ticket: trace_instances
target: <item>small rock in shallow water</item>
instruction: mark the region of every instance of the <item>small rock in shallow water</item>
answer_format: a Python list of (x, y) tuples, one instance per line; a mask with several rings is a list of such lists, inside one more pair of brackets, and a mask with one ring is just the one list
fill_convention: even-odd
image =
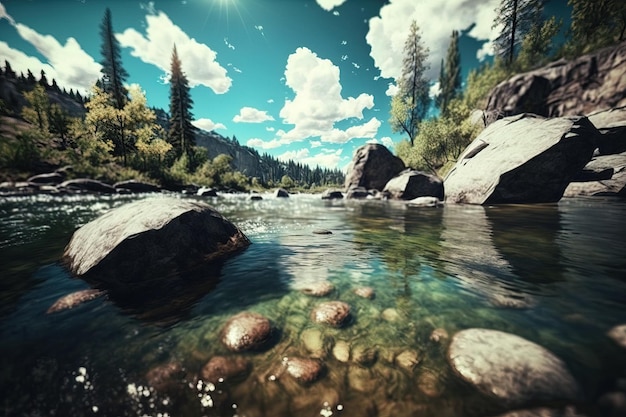
[(502, 404), (511, 407), (520, 406), (541, 401), (574, 400), (578, 398), (580, 393), (579, 386), (561, 360), (541, 346), (515, 335), (495, 330), (481, 329), (468, 329), (458, 332), (453, 336), (448, 352), (448, 360), (454, 371), (464, 380), (486, 395), (499, 399)]
[(360, 297), (368, 299), (372, 299), (375, 297), (375, 293), (373, 288), (371, 287), (359, 287), (354, 290), (355, 294)]
[(395, 364), (401, 368), (402, 368), (411, 373), (418, 363), (419, 365), (420, 359), (417, 352), (410, 350), (405, 350), (399, 354), (395, 359)]
[(623, 348), (626, 348), (626, 324), (622, 324), (611, 328), (607, 334), (613, 341)]
[(320, 330), (316, 329), (306, 329), (301, 333), (300, 338), (304, 345), (305, 349), (315, 356), (321, 357), (324, 353), (324, 343), (323, 336)]
[(306, 358), (299, 358), (295, 357), (293, 358), (285, 358), (284, 363), (287, 369), (287, 373), (297, 381), (303, 383), (309, 383), (313, 382), (319, 378), (323, 369), (322, 363), (317, 360)]
[(231, 351), (242, 351), (262, 348), (270, 338), (272, 333), (272, 328), (270, 320), (259, 314), (250, 312), (242, 312), (228, 320), (222, 331), (221, 336), (222, 343)]
[(434, 329), (430, 336), (430, 340), (434, 342), (441, 342), (448, 339), (449, 338), (449, 334), (448, 333), (445, 329), (441, 328)]
[(146, 373), (146, 378), (149, 385), (159, 391), (163, 391), (173, 387), (184, 379), (185, 373), (180, 363), (176, 362), (170, 362), (156, 366)]
[(438, 397), (442, 394), (443, 390), (443, 385), (439, 378), (432, 372), (428, 371), (424, 371), (418, 378), (418, 386), (421, 392), (427, 396), (433, 398)]
[(348, 362), (350, 355), (350, 345), (346, 341), (340, 340), (334, 346), (332, 351), (335, 358), (340, 362)]
[(386, 321), (390, 322), (394, 322), (400, 319), (400, 316), (397, 310), (393, 308), (386, 308), (382, 313), (382, 318)]
[(69, 294), (60, 298), (47, 310), (47, 314), (59, 312), (64, 310), (71, 309), (85, 302), (92, 300), (101, 296), (105, 294), (105, 291), (100, 290), (96, 289), (86, 289)]
[(320, 281), (304, 285), (301, 290), (301, 292), (307, 295), (318, 297), (322, 297), (327, 295), (331, 293), (335, 288), (333, 284), (327, 281)]
[(250, 363), (244, 357), (234, 357), (214, 356), (202, 369), (200, 375), (205, 382), (217, 383), (246, 375), (250, 367)]
[(335, 327), (340, 327), (346, 323), (349, 319), (350, 313), (350, 306), (344, 302), (338, 301), (331, 301), (320, 304), (314, 308), (311, 314), (311, 318), (315, 323), (322, 324), (326, 324)]
[(332, 234), (332, 231), (324, 229), (315, 229), (317, 230), (313, 230), (313, 234), (325, 235), (329, 235)]

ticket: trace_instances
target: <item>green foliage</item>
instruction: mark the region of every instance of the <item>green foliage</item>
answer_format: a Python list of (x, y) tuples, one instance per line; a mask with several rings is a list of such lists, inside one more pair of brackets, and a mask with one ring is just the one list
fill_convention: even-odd
[(127, 92), (124, 86), (124, 82), (128, 76), (122, 65), (121, 58), (120, 46), (119, 42), (115, 36), (112, 26), (111, 10), (107, 8), (102, 22), (100, 26), (100, 33), (102, 40), (101, 52), (103, 59), (101, 62), (102, 67), (101, 71), (103, 76), (100, 82), (100, 86), (104, 92), (108, 93), (113, 100), (113, 104), (116, 109), (122, 109), (127, 101)]
[(470, 121), (470, 109), (463, 100), (456, 98), (449, 103), (447, 114), (438, 118), (429, 119), (420, 123), (418, 136), (412, 146), (408, 141), (404, 141), (397, 145), (395, 149), (396, 153), (404, 162), (408, 166), (417, 170), (428, 171), (443, 176), (462, 152), (477, 135), (480, 129)]
[(36, 85), (32, 91), (23, 93), (25, 98), (29, 104), (22, 111), (22, 117), (28, 122), (36, 125), (41, 134), (46, 135), (49, 131), (49, 123), (48, 116), (50, 105), (48, 96), (44, 88), (40, 85)]
[(571, 39), (565, 47), (565, 55), (570, 56), (577, 56), (622, 41), (626, 38), (626, 2), (622, 0), (569, 0), (568, 3), (572, 8)]
[(497, 59), (492, 63), (488, 63), (478, 69), (471, 70), (468, 76), (463, 98), (466, 106), (471, 109), (482, 109), (486, 107), (489, 92), (497, 85), (508, 78), (514, 73), (512, 69), (505, 66), (501, 60)]
[(410, 27), (409, 35), (404, 46), (404, 55), (401, 75), (397, 81), (398, 91), (391, 101), (391, 117), (389, 121), (393, 132), (406, 132), (412, 144), (417, 132), (418, 124), (425, 116), (428, 110), (430, 102), (429, 93), (429, 82), (425, 75), (428, 68), (427, 61), (429, 50), (423, 43), (417, 23), (413, 21)]
[(44, 155), (37, 143), (44, 138), (39, 130), (35, 129), (30, 129), (17, 134), (14, 141), (10, 141), (6, 138), (1, 138), (0, 145), (0, 166), (26, 171), (32, 170), (42, 159)]
[(502, 59), (504, 63), (508, 66), (512, 65), (519, 45), (524, 37), (530, 30), (533, 25), (541, 21), (541, 17), (545, 0), (501, 0), (493, 26), (501, 28), (501, 32), (494, 42), (497, 55)]
[(73, 151), (69, 154), (73, 164), (79, 166), (97, 166), (109, 161), (111, 158), (111, 154), (114, 148), (113, 142), (104, 135), (103, 130), (99, 130), (97, 124), (95, 127), (93, 120), (89, 122), (85, 120), (76, 119), (70, 123), (69, 130), (69, 134), (72, 139), (73, 145)]
[(283, 175), (281, 179), (280, 184), (281, 187), (286, 189), (290, 189), (294, 187), (296, 185), (293, 179), (287, 175)]
[(177, 155), (184, 153), (190, 153), (195, 144), (195, 128), (192, 124), (193, 117), (191, 110), (193, 102), (190, 95), (188, 81), (182, 70), (181, 62), (177, 53), (176, 47), (174, 46), (171, 62), (170, 95), (170, 126), (168, 134), (169, 142), (172, 144)]
[(554, 16), (542, 23), (535, 22), (532, 27), (523, 39), (520, 52), (515, 63), (516, 69), (521, 72), (530, 70), (546, 64), (550, 57), (550, 52), (554, 49), (553, 40), (558, 33), (562, 25), (562, 21), (558, 21)]
[(459, 36), (458, 31), (453, 30), (445, 62), (442, 61), (442, 66), (439, 80), (440, 88), (440, 93), (437, 98), (437, 102), (442, 114), (446, 115), (450, 101), (459, 96), (461, 89), (461, 77), (460, 54), (458, 42)]

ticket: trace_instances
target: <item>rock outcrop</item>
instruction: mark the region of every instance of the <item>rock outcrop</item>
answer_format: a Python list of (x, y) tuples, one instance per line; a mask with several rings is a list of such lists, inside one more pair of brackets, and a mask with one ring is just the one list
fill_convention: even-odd
[(519, 407), (540, 402), (548, 402), (560, 400), (576, 400), (580, 392), (579, 386), (562, 361), (546, 349), (521, 337), (500, 331), (485, 329), (467, 329), (454, 334), (448, 350), (448, 359), (454, 371), (463, 379), (485, 395), (493, 397), (505, 406)]
[(123, 292), (133, 283), (149, 281), (152, 287), (159, 286), (159, 279), (166, 280), (169, 271), (185, 271), (208, 262), (220, 260), (249, 245), (249, 240), (240, 230), (208, 205), (194, 201), (171, 198), (159, 198), (136, 201), (114, 209), (80, 228), (75, 232), (65, 250), (63, 258), (72, 273), (88, 280), (107, 284), (106, 288)]
[(382, 191), (388, 181), (405, 169), (405, 165), (401, 159), (395, 156), (385, 147), (379, 144), (366, 144), (356, 150), (352, 161), (349, 166), (345, 181), (345, 187), (346, 191), (354, 188), (363, 187), (368, 190), (371, 189)]
[(391, 179), (384, 187), (383, 192), (389, 193), (392, 198), (406, 200), (412, 200), (419, 197), (435, 197), (440, 200), (444, 200), (444, 188), (443, 181), (438, 177), (424, 172), (408, 169)]
[(547, 119), (535, 115), (523, 114), (502, 119), (489, 126), (467, 147), (445, 179), (446, 202), (479, 204), (534, 203), (557, 202), (563, 195), (566, 188), (570, 182), (590, 160), (597, 146), (598, 130), (584, 117)]
[(561, 60), (533, 71), (517, 75), (501, 83), (491, 91), (486, 110), (486, 114), (495, 113), (507, 116), (530, 112), (547, 117), (554, 117), (586, 115), (598, 110), (626, 106), (626, 45), (626, 41), (622, 43), (569, 61)]
[[(580, 178), (576, 178), (569, 184), (564, 193), (564, 197), (593, 196), (605, 196), (626, 197), (626, 152), (614, 155), (604, 155), (596, 156), (584, 167), (584, 171), (598, 173), (599, 178), (590, 178), (584, 181)], [(603, 177), (602, 174), (608, 174)]]

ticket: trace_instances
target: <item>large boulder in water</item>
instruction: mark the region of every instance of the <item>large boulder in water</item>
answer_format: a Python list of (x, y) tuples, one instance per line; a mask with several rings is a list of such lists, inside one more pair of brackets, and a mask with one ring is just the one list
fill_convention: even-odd
[(387, 148), (382, 145), (376, 144), (366, 144), (356, 150), (352, 161), (348, 168), (348, 172), (345, 181), (345, 190), (361, 187), (382, 191), (388, 181), (405, 169), (405, 165), (401, 159), (393, 155)]
[[(598, 178), (590, 178), (589, 180), (583, 181), (576, 179), (568, 185), (564, 193), (564, 197), (593, 196), (612, 196), (626, 198), (626, 152), (613, 155), (600, 155), (593, 158), (585, 167), (585, 172), (598, 173)], [(606, 174), (605, 177), (600, 175)]]
[(541, 402), (548, 402), (564, 400), (576, 400), (580, 392), (580, 388), (562, 361), (543, 347), (516, 335), (494, 330), (473, 328), (461, 331), (454, 335), (448, 350), (448, 360), (455, 372), (463, 379), (485, 395), (496, 398), (506, 407), (518, 407)]
[(569, 183), (591, 159), (596, 146), (598, 132), (586, 117), (546, 119), (535, 115), (523, 114), (502, 119), (490, 125), (475, 139), (459, 157), (457, 162), (444, 180), (447, 202), (458, 203), (481, 204), (546, 203), (559, 201)]
[(436, 197), (440, 200), (444, 200), (444, 189), (443, 182), (439, 177), (423, 172), (409, 169), (402, 172), (388, 182), (385, 186), (383, 191), (389, 193), (393, 198), (407, 200), (412, 200), (419, 197)]
[(220, 260), (249, 245), (249, 240), (238, 228), (209, 206), (201, 202), (171, 198), (160, 198), (136, 201), (114, 209), (78, 229), (72, 237), (64, 252), (64, 260), (73, 274), (98, 283), (105, 283), (107, 288), (123, 292), (128, 291), (132, 283), (149, 282), (151, 287), (158, 286), (161, 278), (167, 281), (169, 273), (189, 270), (212, 261)]

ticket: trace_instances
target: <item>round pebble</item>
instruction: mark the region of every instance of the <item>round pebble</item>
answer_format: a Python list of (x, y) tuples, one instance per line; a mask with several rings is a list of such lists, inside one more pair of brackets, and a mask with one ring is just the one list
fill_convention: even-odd
[(331, 301), (320, 304), (314, 308), (311, 314), (311, 319), (316, 323), (329, 325), (335, 327), (340, 327), (347, 323), (350, 315), (350, 307), (347, 303), (339, 301)]
[(222, 331), (221, 336), (222, 343), (230, 350), (236, 352), (261, 348), (271, 338), (272, 328), (270, 320), (259, 314), (250, 312), (242, 312), (228, 320)]

